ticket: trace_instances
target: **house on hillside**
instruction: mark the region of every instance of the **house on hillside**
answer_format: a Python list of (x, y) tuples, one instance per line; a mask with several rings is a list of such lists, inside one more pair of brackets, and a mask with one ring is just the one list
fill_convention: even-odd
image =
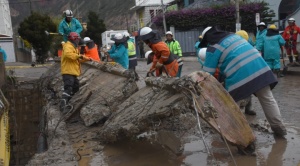
[[(152, 19), (157, 15), (162, 14), (163, 10), (161, 0), (135, 0), (135, 6), (134, 6), (129, 10), (131, 10), (135, 11), (136, 17), (138, 17), (136, 25), (132, 25), (131, 30), (132, 31), (138, 30), (140, 28), (146, 26), (151, 26)], [(164, 6), (168, 6), (175, 3), (177, 2), (174, 0), (163, 0), (163, 4)]]
[(0, 11), (0, 44), (3, 50), (4, 49), (6, 51), (7, 55), (7, 62), (14, 62), (16, 61), (14, 48), (13, 39), (13, 33), (11, 20), (9, 4), (8, 0), (1, 0)]

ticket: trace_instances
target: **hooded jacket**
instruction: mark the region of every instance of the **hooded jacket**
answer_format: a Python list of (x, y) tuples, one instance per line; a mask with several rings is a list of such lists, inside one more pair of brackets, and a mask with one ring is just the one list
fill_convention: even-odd
[(280, 51), (281, 53), (280, 47), (285, 45), (285, 41), (281, 35), (280, 35), (278, 30), (268, 29), (267, 32), (266, 37), (265, 35), (264, 39), (262, 43), (264, 55), (264, 59), (280, 59)]
[(64, 44), (63, 49), (63, 50), (61, 58), (61, 74), (67, 74), (77, 76), (79, 76), (81, 72), (81, 68), (79, 60), (80, 57), (79, 52), (77, 48), (74, 44), (69, 41), (68, 41)]
[(277, 81), (271, 70), (264, 60), (261, 56), (259, 52), (245, 40), (239, 36), (234, 34), (219, 30), (214, 27), (206, 33), (201, 44), (205, 42), (210, 44), (207, 49), (205, 62), (204, 65), (203, 70), (208, 72), (213, 75), (216, 71), (216, 67), (220, 69), (220, 73), (225, 79), (225, 87), (232, 97), (236, 101), (247, 98), (252, 94), (265, 87), (270, 85), (272, 89), (276, 85)]
[(110, 56), (110, 58), (111, 58), (116, 62), (120, 64), (123, 68), (128, 69), (129, 66), (128, 51), (124, 44), (125, 43), (121, 43), (119, 44), (114, 44), (110, 50), (108, 52)]
[(80, 23), (76, 18), (72, 18), (72, 19), (69, 24), (66, 20), (67, 19), (63, 19), (60, 23), (58, 29), (59, 33), (64, 36), (63, 37), (65, 42), (67, 41), (67, 35), (71, 32), (77, 32), (75, 33), (80, 34), (83, 29)]
[(165, 42), (170, 50), (170, 52), (174, 54), (180, 56), (178, 57), (182, 57), (182, 52), (179, 42), (176, 40), (174, 39), (170, 41), (166, 40)]
[(256, 40), (255, 44), (256, 48), (258, 51), (262, 51), (263, 49), (263, 42), (265, 35), (266, 37), (267, 29), (263, 29), (265, 30), (259, 31), (257, 32), (256, 36)]

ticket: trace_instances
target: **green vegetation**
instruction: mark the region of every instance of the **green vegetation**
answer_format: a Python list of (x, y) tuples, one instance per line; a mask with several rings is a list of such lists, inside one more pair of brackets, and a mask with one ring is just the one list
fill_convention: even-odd
[(46, 31), (52, 32), (56, 32), (56, 25), (51, 19), (48, 15), (39, 13), (33, 12), (30, 16), (24, 19), (20, 24), (19, 29), (18, 27), (18, 32), (21, 37), (29, 42), (32, 46), (36, 55), (37, 61), (37, 62), (41, 63), (45, 63), (44, 62), (47, 57), (47, 53), (49, 50), (51, 46), (52, 40), (52, 36), (47, 36), (45, 32)]

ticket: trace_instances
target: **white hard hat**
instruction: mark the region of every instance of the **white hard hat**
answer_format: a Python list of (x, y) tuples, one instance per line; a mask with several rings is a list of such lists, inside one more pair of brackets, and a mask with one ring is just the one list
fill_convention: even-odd
[(124, 32), (123, 35), (126, 37), (130, 37), (130, 34), (128, 32)]
[(289, 17), (288, 22), (295, 22), (295, 19), (294, 18), (290, 18)]
[(167, 30), (166, 35), (170, 34), (168, 35), (172, 35), (174, 34), (170, 31), (168, 31)]
[(86, 37), (83, 39), (84, 41), (85, 42), (92, 40), (88, 37)]
[(63, 42), (62, 40), (61, 44), (65, 44), (64, 40)]
[(71, 10), (67, 10), (64, 12), (65, 16), (66, 17), (73, 17), (73, 12)]
[(202, 36), (204, 38), (206, 32), (210, 30), (212, 27), (210, 26), (206, 28), (203, 30), (201, 37)]
[(267, 27), (265, 23), (264, 22), (260, 22), (257, 26), (257, 27), (262, 26)]
[(198, 53), (198, 57), (204, 62), (206, 58), (206, 54), (207, 48), (201, 48)]
[(153, 31), (152, 30), (150, 27), (149, 27), (143, 27), (140, 31), (140, 36), (143, 36), (148, 34)]
[(123, 37), (124, 36), (120, 33), (116, 33), (118, 34), (115, 34), (114, 39), (121, 40)]
[(145, 57), (147, 60), (148, 56), (154, 51), (147, 51), (145, 54)]

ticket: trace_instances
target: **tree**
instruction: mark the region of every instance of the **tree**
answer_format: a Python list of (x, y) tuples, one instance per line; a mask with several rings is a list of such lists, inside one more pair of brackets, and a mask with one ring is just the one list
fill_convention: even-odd
[[(235, 18), (236, 10), (234, 5), (225, 5), (216, 5), (209, 8), (205, 8), (187, 9), (176, 11), (171, 11), (165, 14), (168, 26), (173, 25), (178, 29), (187, 30), (196, 28), (209, 26), (216, 25), (228, 31), (235, 31), (235, 26), (236, 20)], [(274, 11), (270, 10), (269, 5), (264, 2), (258, 2), (252, 3), (241, 3), (240, 8), (240, 15), (242, 19), (241, 21), (242, 29), (248, 31), (252, 31), (256, 29), (255, 18), (255, 13), (260, 13), (261, 17), (261, 21), (263, 21), (268, 24), (274, 22), (272, 19), (275, 15)], [(153, 19), (153, 23), (158, 27), (162, 27), (163, 23), (161, 14)]]
[(99, 17), (95, 12), (91, 11), (90, 10), (88, 14), (87, 31), (85, 32), (85, 36), (87, 36), (91, 38), (98, 46), (102, 45), (101, 32), (102, 34), (105, 30), (106, 32), (106, 27), (103, 20), (99, 18)]
[(30, 16), (24, 19), (20, 24), (19, 29), (18, 27), (18, 32), (21, 37), (29, 42), (32, 46), (36, 55), (37, 61), (37, 62), (44, 63), (44, 61), (47, 57), (47, 53), (49, 50), (51, 46), (52, 36), (47, 36), (45, 32), (46, 30), (50, 32), (55, 32), (56, 30), (56, 26), (48, 15), (39, 13), (33, 12)]

